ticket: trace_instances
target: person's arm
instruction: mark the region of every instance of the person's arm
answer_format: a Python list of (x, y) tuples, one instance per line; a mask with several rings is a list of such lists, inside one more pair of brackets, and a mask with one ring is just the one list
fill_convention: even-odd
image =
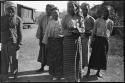
[(42, 24), (41, 26), (42, 22), (42, 19), (40, 19), (38, 24), (38, 28), (36, 34), (36, 38), (39, 39), (40, 39), (41, 34), (42, 30), (41, 31), (42, 27)]
[(48, 42), (48, 38), (50, 35), (50, 21), (47, 26), (45, 31), (45, 35), (43, 37), (42, 43), (45, 44), (49, 43)]
[(61, 22), (62, 24), (62, 33), (65, 35), (63, 36), (67, 35), (68, 31), (66, 28), (67, 28), (67, 23), (66, 19), (67, 15), (63, 17)]
[(62, 21), (62, 19), (60, 19), (59, 24), (59, 29), (60, 27), (59, 32), (59, 36), (62, 37), (64, 36), (63, 33), (62, 23), (61, 25)]
[(79, 25), (78, 30), (82, 35), (85, 31), (84, 18), (82, 17), (80, 17), (79, 20)]
[(90, 38), (92, 34), (94, 28), (95, 20), (92, 16), (90, 19), (91, 24), (90, 22), (90, 26), (91, 25), (89, 30), (90, 32)]
[(106, 23), (106, 28), (107, 26), (106, 30), (106, 34), (107, 38), (109, 38), (112, 32), (113, 28), (113, 21), (112, 20), (108, 20)]
[(40, 30), (40, 25), (38, 25), (38, 28), (36, 34), (36, 38), (39, 39), (40, 39), (41, 29)]
[(17, 34), (18, 38), (17, 39), (17, 43), (18, 45), (22, 45), (22, 34), (23, 24), (21, 18), (18, 18), (18, 23), (17, 30)]
[(66, 16), (64, 16), (61, 21), (63, 32), (65, 30), (66, 26), (65, 21), (66, 23), (66, 18), (65, 20)]
[(97, 19), (94, 23), (94, 26), (92, 30), (92, 37), (94, 37), (95, 33), (96, 35), (97, 29), (98, 20)]
[(95, 19), (93, 17), (89, 17), (89, 22), (88, 20), (89, 24), (88, 22), (89, 26), (88, 28), (87, 26), (86, 32), (90, 32), (91, 30), (91, 33), (94, 27)]
[(91, 26), (90, 30), (91, 32), (94, 28), (95, 19), (92, 17), (90, 18), (91, 22)]
[(110, 34), (111, 36), (113, 29), (114, 23), (111, 19), (110, 30)]
[(92, 30), (92, 36), (90, 36), (90, 45), (92, 48), (93, 44), (94, 40), (95, 40), (95, 36), (97, 29), (97, 21), (95, 21), (94, 26), (94, 28)]

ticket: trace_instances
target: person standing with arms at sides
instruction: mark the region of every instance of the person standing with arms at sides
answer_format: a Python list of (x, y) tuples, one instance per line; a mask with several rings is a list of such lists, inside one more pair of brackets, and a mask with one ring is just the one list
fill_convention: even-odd
[(82, 55), (83, 60), (82, 63), (83, 61), (82, 66), (83, 64), (83, 70), (85, 66), (88, 66), (89, 60), (90, 54), (89, 56), (90, 52), (89, 54), (90, 50), (89, 48), (90, 46), (90, 40), (92, 33), (93, 27), (94, 29), (94, 24), (95, 20), (92, 16), (88, 15), (89, 9), (89, 4), (85, 3), (83, 3), (82, 2), (81, 7), (83, 14), (84, 18), (85, 32), (82, 36), (81, 39), (82, 37), (82, 51), (83, 57)]
[(88, 69), (86, 76), (88, 77), (90, 73), (90, 69), (94, 69), (97, 70), (96, 76), (98, 77), (102, 77), (101, 73), (100, 75), (100, 70), (106, 70), (107, 68), (107, 61), (108, 55), (107, 57), (108, 49), (108, 40), (110, 36), (113, 29), (113, 24), (114, 24), (112, 20), (109, 19), (109, 10), (104, 6), (100, 7), (100, 8), (97, 13), (99, 14), (99, 19), (98, 17), (96, 21), (95, 22), (95, 23), (92, 36), (92, 41), (91, 43), (92, 51), (89, 64)]
[(83, 28), (84, 30), (84, 22), (80, 22), (84, 20), (80, 19), (81, 18), (78, 14), (81, 14), (77, 12), (79, 12), (80, 5), (79, 7), (79, 4), (75, 1), (69, 1), (67, 5), (67, 10), (68, 14), (62, 19), (62, 24), (64, 37), (63, 42), (63, 73), (65, 78), (66, 76), (66, 79), (70, 82), (79, 81), (80, 77), (79, 79), (80, 62), (80, 55), (79, 50), (80, 50), (78, 46), (78, 41), (80, 34), (79, 30), (76, 28), (80, 27), (78, 28)]
[(2, 16), (1, 21), (1, 44), (2, 42), (1, 50), (2, 62), (1, 60), (2, 65), (1, 70), (2, 75), (6, 76), (8, 79), (8, 75), (9, 67), (10, 65), (10, 71), (12, 76), (14, 76), (14, 79), (17, 75), (18, 71), (18, 55), (17, 55), (20, 48), (20, 45), (22, 45), (22, 31), (23, 25), (21, 19), (21, 18), (16, 15), (16, 6), (17, 8), (16, 4), (11, 3), (7, 2), (5, 4), (6, 15)]
[(59, 17), (59, 9), (56, 7), (52, 9), (52, 18), (50, 22), (49, 20), (49, 22), (46, 29), (45, 34), (43, 38), (43, 39), (42, 43), (46, 44), (48, 48), (48, 52), (47, 65), (49, 65), (49, 72), (51, 76), (52, 74), (53, 80), (60, 79), (62, 77), (63, 73), (63, 62), (62, 64), (63, 60), (62, 62), (63, 58), (63, 39), (62, 28), (61, 19)]
[(51, 9), (55, 6), (51, 4), (47, 4), (46, 7), (46, 15), (42, 16), (39, 20), (39, 23), (37, 31), (36, 36), (39, 40), (40, 49), (39, 52), (38, 60), (37, 61), (41, 63), (41, 68), (36, 71), (36, 72), (40, 72), (44, 71), (44, 66), (46, 65), (47, 59), (47, 50), (46, 45), (42, 43), (42, 40), (45, 33), (46, 28), (48, 23), (51, 19)]

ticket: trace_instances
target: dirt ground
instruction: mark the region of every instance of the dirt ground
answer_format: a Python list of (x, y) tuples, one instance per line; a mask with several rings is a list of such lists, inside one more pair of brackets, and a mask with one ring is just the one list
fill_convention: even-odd
[[(65, 79), (60, 81), (59, 80), (55, 81), (52, 80), (52, 78), (47, 71), (46, 71), (42, 73), (36, 73), (35, 71), (40, 68), (40, 63), (37, 62), (38, 55), (39, 51), (39, 41), (35, 36), (37, 28), (37, 25), (35, 25), (30, 29), (23, 29), (23, 44), (20, 50), (19, 55), (19, 70), (18, 77), (15, 81), (14, 79), (10, 77), (9, 82), (66, 82), (66, 80)], [(102, 75), (103, 73), (103, 78), (97, 78), (92, 75), (90, 78), (84, 78), (80, 80), (83, 82), (124, 82), (124, 66), (123, 51), (123, 47), (122, 49), (123, 44), (118, 44), (121, 46), (117, 46), (119, 41), (117, 42), (116, 43), (116, 39), (112, 37), (110, 40), (110, 51), (108, 57), (107, 70), (105, 71), (101, 71)], [(85, 67), (85, 73), (83, 74), (86, 74), (87, 67), (86, 69)], [(95, 72), (95, 70), (93, 70), (92, 73), (93, 75)], [(113, 52), (119, 52), (117, 53), (112, 53)], [(49, 68), (45, 67), (46, 70)], [(118, 49), (113, 49), (116, 48)], [(111, 51), (112, 49), (112, 52)]]

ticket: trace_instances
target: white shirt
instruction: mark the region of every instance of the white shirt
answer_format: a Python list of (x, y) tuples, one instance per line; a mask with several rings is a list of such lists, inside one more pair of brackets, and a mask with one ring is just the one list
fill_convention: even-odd
[(62, 36), (62, 30), (61, 19), (56, 20), (58, 21), (54, 20), (49, 21), (49, 22), (46, 29), (45, 34), (43, 38), (42, 43), (47, 44), (49, 36), (50, 37), (56, 38), (60, 37), (61, 34)]

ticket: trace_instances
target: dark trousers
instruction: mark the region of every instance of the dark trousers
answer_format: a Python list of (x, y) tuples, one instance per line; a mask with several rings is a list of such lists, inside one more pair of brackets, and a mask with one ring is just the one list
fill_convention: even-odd
[(16, 44), (8, 43), (2, 46), (1, 57), (1, 73), (7, 75), (9, 70), (9, 66), (10, 66), (10, 70), (12, 74), (16, 71), (18, 71), (18, 62), (17, 55)]
[(44, 45), (40, 39), (39, 45), (40, 45), (39, 55), (38, 58), (38, 62), (40, 62), (43, 68), (47, 63), (47, 48), (45, 44)]

